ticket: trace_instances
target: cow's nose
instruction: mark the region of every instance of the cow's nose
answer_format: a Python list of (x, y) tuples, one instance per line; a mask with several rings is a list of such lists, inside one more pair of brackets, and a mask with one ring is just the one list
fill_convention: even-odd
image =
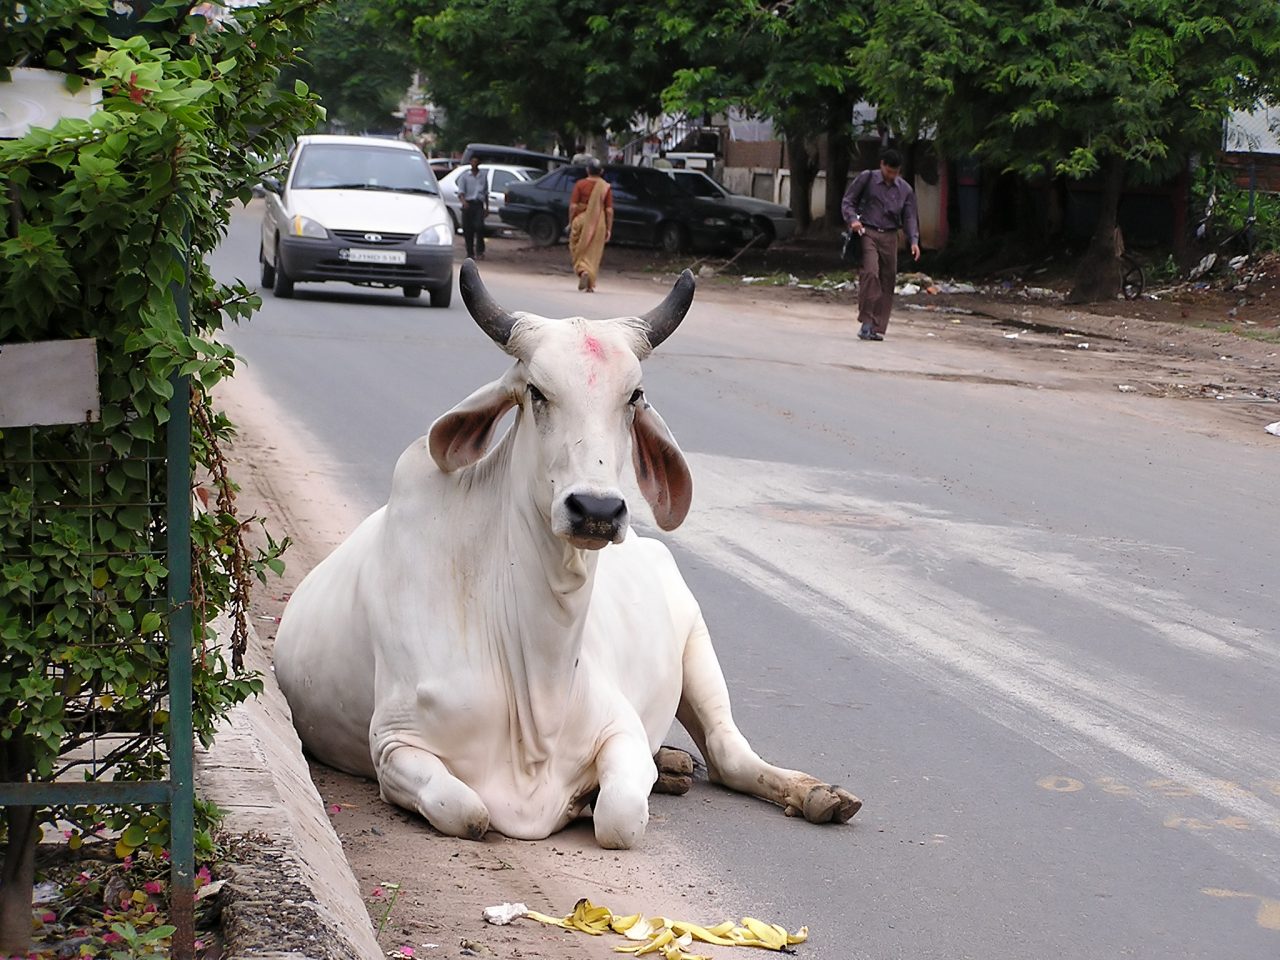
[(573, 533), (578, 536), (611, 541), (616, 538), (627, 516), (626, 501), (619, 497), (601, 497), (574, 493), (566, 497), (565, 504)]

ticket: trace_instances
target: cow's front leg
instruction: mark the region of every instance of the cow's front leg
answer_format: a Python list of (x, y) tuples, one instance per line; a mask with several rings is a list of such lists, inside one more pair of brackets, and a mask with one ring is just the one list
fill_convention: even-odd
[(375, 748), (373, 756), (381, 795), (384, 800), (420, 814), (437, 830), (446, 835), (477, 840), (483, 837), (489, 826), (489, 812), (476, 792), (450, 773), (442, 761), (427, 750), (401, 742), (383, 742), (381, 750)]
[(598, 844), (607, 849), (627, 849), (636, 845), (643, 836), (649, 815), (648, 796), (658, 776), (647, 742), (636, 734), (620, 733), (611, 736), (604, 742), (596, 757), (599, 792), (593, 806), (594, 831)]
[(738, 791), (757, 796), (777, 804), (790, 816), (802, 815), (812, 823), (846, 822), (860, 810), (861, 801), (848, 791), (801, 772), (769, 765), (755, 753), (733, 720), (727, 688), (705, 624), (700, 617), (686, 645), (683, 660), (682, 692), (677, 717), (697, 744), (706, 762), (710, 779)]

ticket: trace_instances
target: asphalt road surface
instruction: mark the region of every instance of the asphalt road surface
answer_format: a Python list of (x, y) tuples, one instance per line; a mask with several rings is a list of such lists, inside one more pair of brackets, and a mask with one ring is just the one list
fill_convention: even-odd
[[(849, 827), (812, 827), (751, 799), (704, 786), (700, 802), (673, 809), (660, 826), (718, 886), (722, 896), (790, 926), (811, 925), (803, 956), (824, 958), (1187, 958), (1248, 960), (1280, 957), (1280, 501), (1276, 448), (1186, 422), (1190, 405), (1043, 388), (1010, 376), (955, 376), (972, 355), (947, 354), (941, 342), (906, 335), (861, 345), (849, 323), (807, 309), (747, 308), (724, 295), (698, 298), (685, 325), (646, 362), (646, 390), (688, 455), (695, 479), (695, 506), (685, 526), (667, 537), (711, 625), (742, 729), (762, 756), (847, 786), (866, 802)], [(296, 300), (265, 299), (260, 317), (227, 335), (277, 402), (324, 443), (352, 500), (368, 512), (384, 502), (395, 458), (439, 415), (510, 362), (474, 327), (457, 296), (450, 310), (338, 284), (299, 286)], [(484, 278), (500, 302), (547, 315), (643, 312), (665, 294), (664, 282), (610, 283), (607, 260), (599, 295), (579, 295), (571, 278), (492, 270)], [(241, 215), (214, 263), (218, 276), (256, 279), (257, 218)]]

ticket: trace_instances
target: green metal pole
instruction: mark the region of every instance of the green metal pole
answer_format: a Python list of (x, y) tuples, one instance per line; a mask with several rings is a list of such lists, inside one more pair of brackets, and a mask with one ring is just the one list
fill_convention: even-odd
[[(170, 920), (176, 929), (171, 942), (171, 956), (176, 960), (192, 960), (194, 953), (194, 796), (192, 694), (193, 619), (191, 596), (191, 434), (189, 377), (174, 373), (171, 379), (173, 389), (169, 404), (169, 419), (166, 432), (167, 484), (167, 542), (169, 613), (170, 781), (172, 792), (170, 802), (171, 845)], [(188, 260), (183, 283), (174, 292), (176, 310), (184, 334), (190, 333)]]

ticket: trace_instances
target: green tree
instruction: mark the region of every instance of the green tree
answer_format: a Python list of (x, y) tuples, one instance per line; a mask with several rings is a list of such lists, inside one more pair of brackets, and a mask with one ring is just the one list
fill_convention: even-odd
[(755, 0), (717, 0), (693, 5), (683, 0), (668, 0), (653, 18), (653, 29), (676, 38), (693, 66), (679, 69), (662, 95), (667, 109), (709, 114), (737, 106), (773, 120), (786, 140), (791, 166), (791, 207), (802, 227), (810, 224), (810, 192), (819, 169), (817, 141), (824, 137), (828, 146), (826, 218), (829, 225), (841, 223), (840, 205), (851, 156), (851, 121), (853, 108), (862, 95), (855, 64), (862, 39), (866, 36), (871, 4), (862, 0), (788, 0), (776, 3), (760, 3)]
[(379, 17), (381, 5), (377, 0), (348, 0), (327, 4), (315, 18), (315, 25), (300, 62), (284, 71), (281, 78), (287, 90), (295, 79), (302, 79), (325, 105), (327, 126), (345, 132), (399, 132), (401, 122), (392, 116), (413, 79), (415, 61), (407, 31), (387, 24)]
[(1280, 75), (1280, 5), (1229, 0), (1015, 0), (890, 0), (879, 5), (862, 66), (863, 81), (884, 115), (905, 133), (932, 127), (944, 152), (967, 153), (1026, 178), (1099, 178), (1103, 186), (1102, 208), (1089, 248), (1078, 269), (1072, 300), (1081, 301), (1113, 296), (1120, 286), (1116, 227), (1119, 200), (1125, 181), (1158, 181), (1183, 168), (1191, 154), (1217, 148), (1228, 111), (1276, 93)]
[(670, 80), (678, 48), (645, 30), (651, 17), (648, 6), (615, 0), (510, 0), (501, 4), (483, 0), (383, 0), (387, 24), (412, 34), (419, 62), (423, 64), (431, 100), (446, 111), (444, 141), (453, 146), (481, 136), (536, 143), (550, 131), (566, 151), (582, 140), (610, 129), (625, 129), (636, 113), (657, 113), (660, 91)]
[[(193, 660), (193, 717), (197, 736), (207, 744), (219, 715), (260, 688), (259, 680), (239, 670), (247, 587), (253, 576), (280, 565), (277, 548), (250, 553), (220, 450), (232, 426), (212, 409), (211, 390), (233, 370), (234, 354), (213, 337), (226, 321), (245, 319), (260, 302), (244, 285), (215, 283), (204, 261), (227, 230), (233, 204), (249, 198), (259, 156), (276, 152), (283, 139), (314, 124), (320, 113), (304, 86), (282, 92), (275, 83), (318, 0), (276, 0), (240, 10), (225, 23), (190, 15), (191, 0), (45, 0), (36, 18), (29, 3), (0, 0), (0, 82), (18, 65), (63, 71), (71, 88), (101, 86), (102, 107), (90, 120), (67, 120), (0, 145), (0, 343), (91, 337), (97, 339), (101, 421), (76, 427), (0, 430), (0, 779), (18, 781), (110, 773), (118, 780), (160, 778), (166, 766), (165, 566), (156, 552), (166, 534), (164, 513), (151, 507), (165, 488), (165, 464), (149, 451), (163, 440), (175, 372), (192, 378), (193, 466), (217, 494), (193, 521), (191, 551), (197, 644)], [(6, 807), (0, 885), (0, 955), (28, 954), (35, 841), (41, 821), (56, 816), (91, 831), (96, 822), (122, 832), (116, 849), (159, 851), (168, 838), (167, 824), (137, 809)], [(221, 610), (233, 616), (232, 663), (226, 663), (206, 625)], [(86, 771), (71, 751), (107, 733), (114, 737), (105, 761)], [(191, 333), (180, 326), (175, 289), (189, 290)]]

